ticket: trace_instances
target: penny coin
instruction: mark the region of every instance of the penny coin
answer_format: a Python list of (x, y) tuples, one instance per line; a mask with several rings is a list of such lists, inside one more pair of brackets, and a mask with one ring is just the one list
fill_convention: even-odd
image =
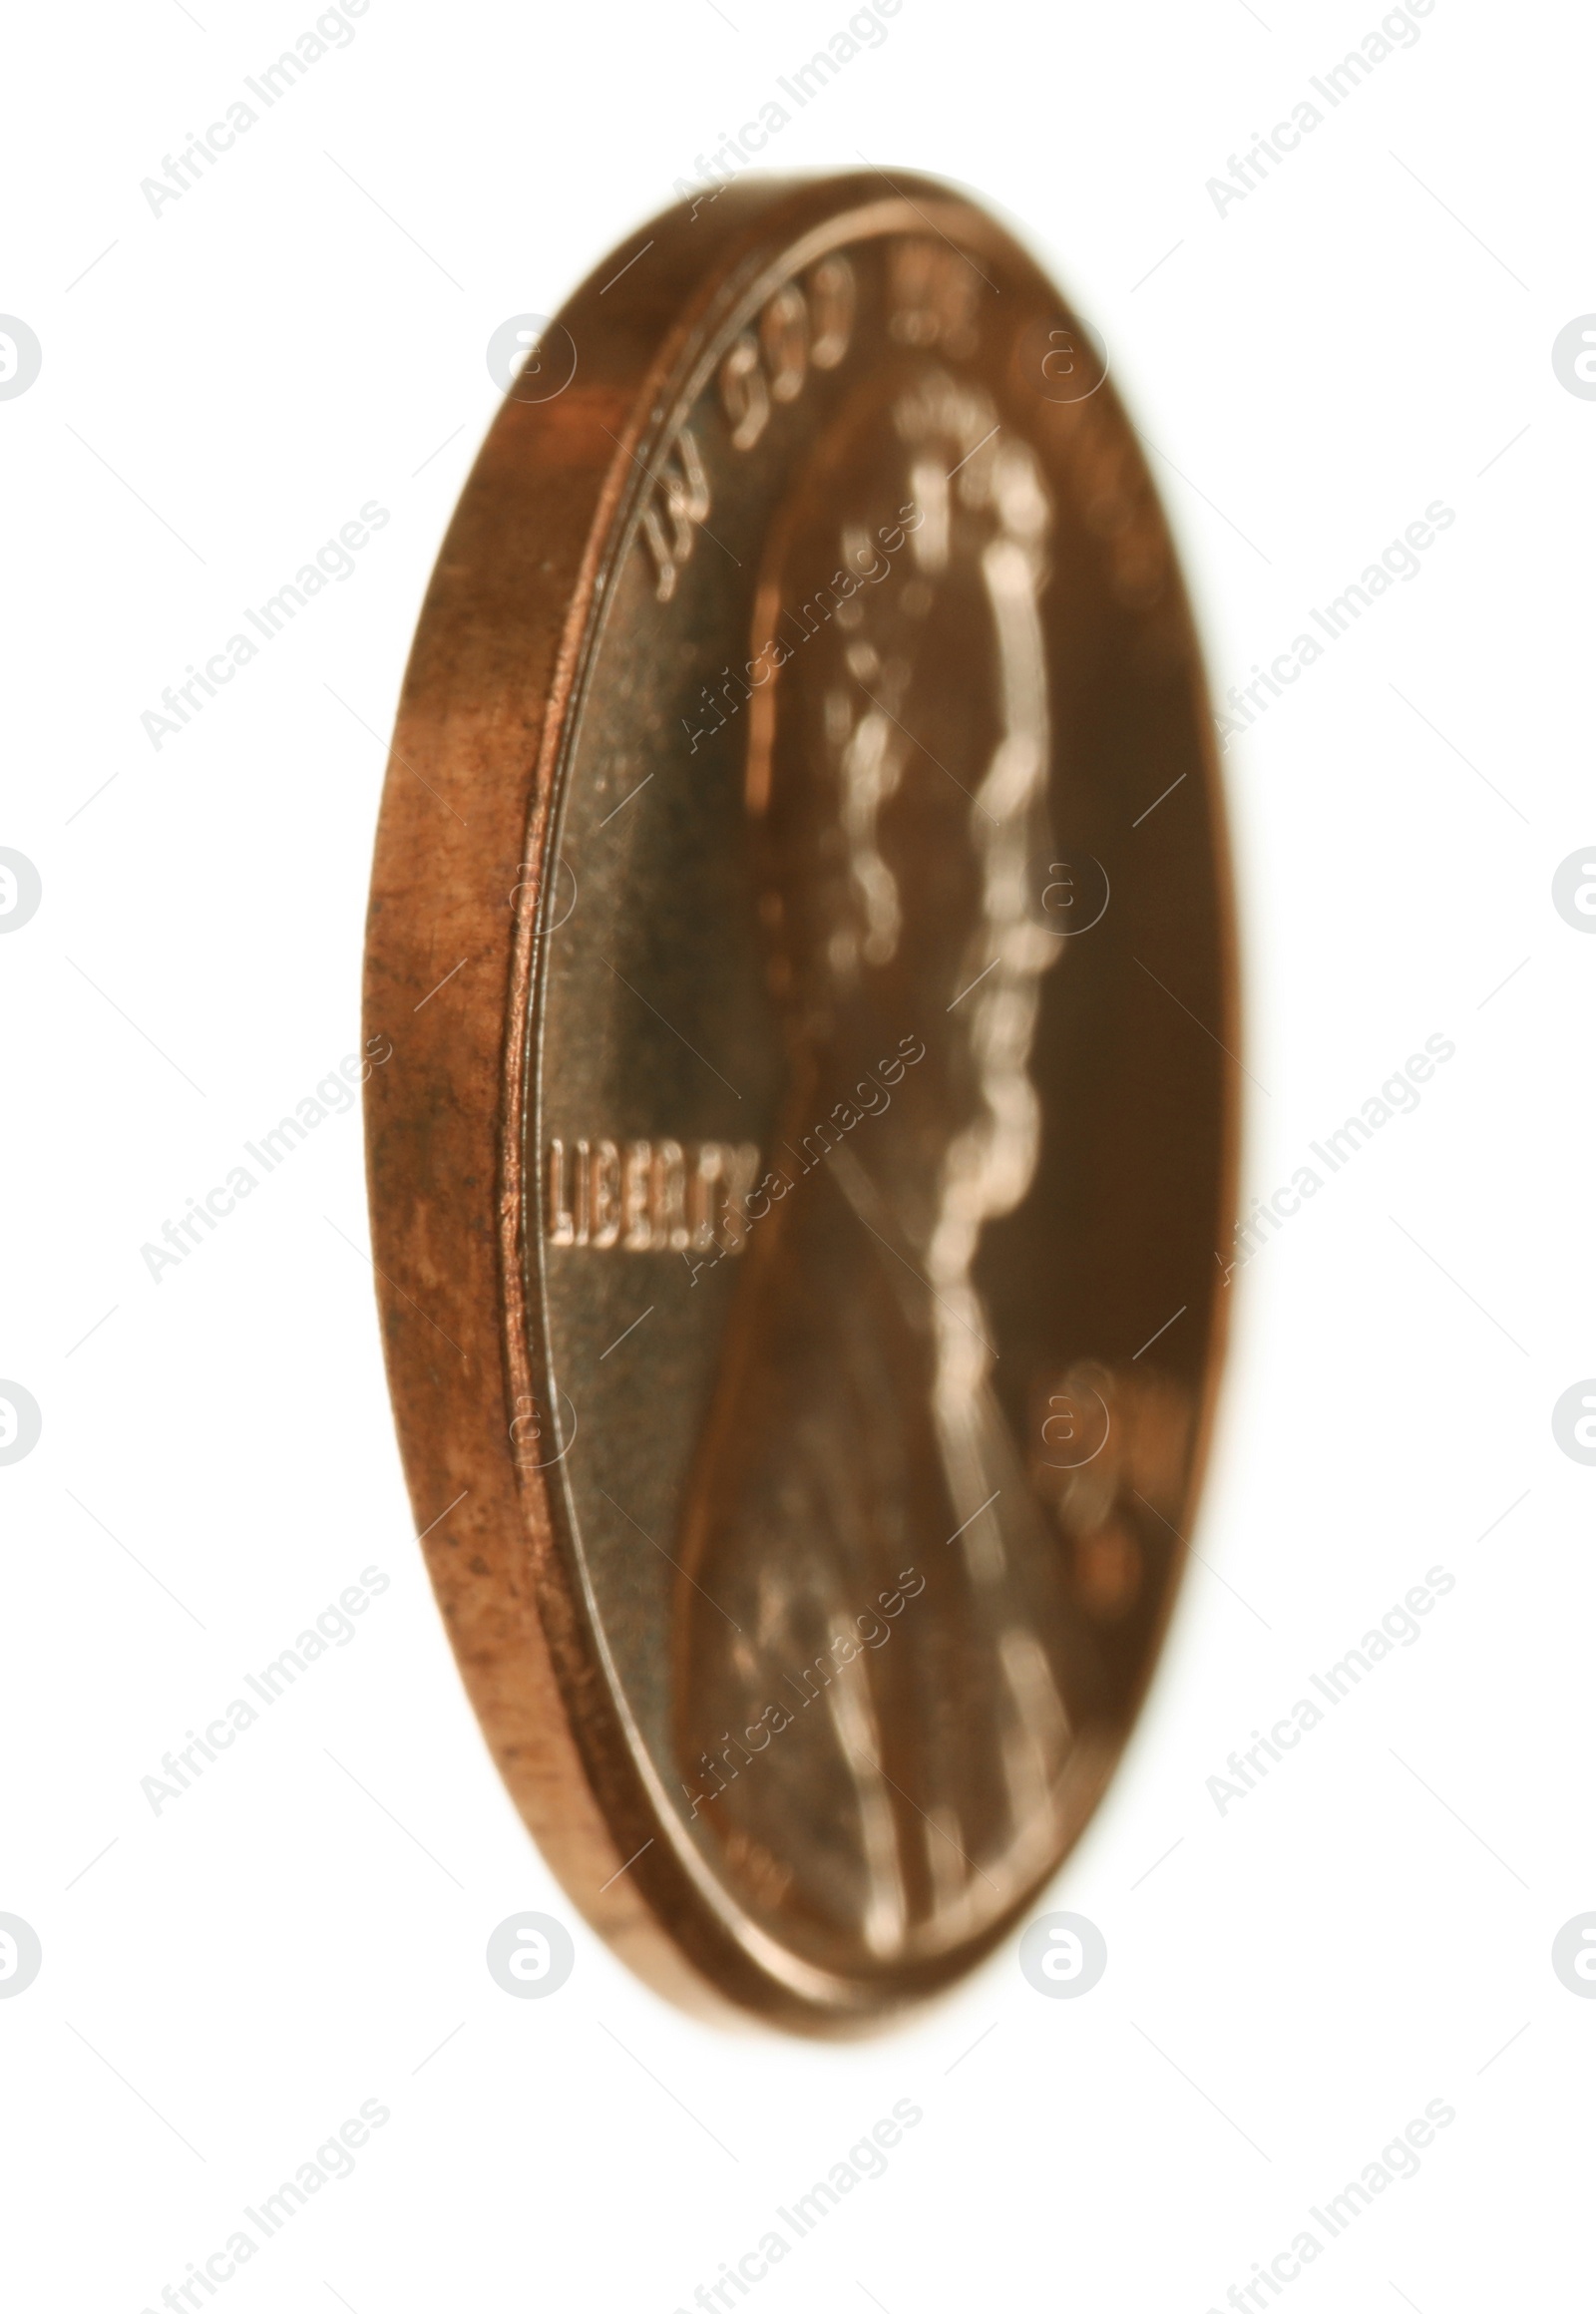
[(653, 219), (607, 257), (531, 349), (541, 390), (508, 392), (455, 514), (421, 614), (386, 782), (372, 889), (367, 971), (369, 1161), (382, 1328), (415, 1516), (463, 1676), (507, 1785), (577, 1907), (654, 1984), (816, 2031), (868, 2020), (947, 1985), (1001, 1939), (1052, 1876), (1102, 1794), (1153, 1669), (1189, 1531), (1227, 1302), (1238, 1063), (1229, 874), (1209, 707), (1171, 542), (1103, 346), (1002, 225), (948, 186), (877, 173), (735, 184)]

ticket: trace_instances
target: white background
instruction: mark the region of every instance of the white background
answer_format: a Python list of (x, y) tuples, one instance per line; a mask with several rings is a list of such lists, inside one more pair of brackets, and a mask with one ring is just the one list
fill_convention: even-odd
[[(1585, 2255), (1595, 2012), (1552, 1974), (1552, 1935), (1596, 1900), (1589, 1813), (1592, 1471), (1553, 1443), (1551, 1404), (1590, 1370), (1590, 992), (1596, 950), (1552, 910), (1552, 871), (1589, 839), (1591, 404), (1558, 385), (1551, 341), (1596, 302), (1589, 252), (1588, 21), (1448, 0), (1257, 190), (1219, 214), (1205, 185), (1381, 20), (1377, 0), (980, 9), (916, 0), (772, 144), (780, 167), (901, 166), (952, 176), (999, 204), (1101, 329), (1180, 540), (1218, 692), (1279, 651), (1435, 498), (1457, 513), (1444, 538), (1227, 753), (1247, 944), (1250, 1193), (1273, 1190), (1431, 1033), (1457, 1054), (1235, 1282), (1237, 1329), (1216, 1464), (1164, 1669), (1110, 1801), (1048, 1898), (1100, 1924), (1110, 1965), (1087, 1998), (1041, 1999), (1008, 1948), (913, 2026), (846, 2049), (716, 2033), (663, 2007), (577, 1922), (577, 1970), (556, 1998), (510, 2001), (483, 1966), (489, 1930), (517, 1908), (571, 1912), (504, 1799), (460, 1690), (416, 1550), (388, 1415), (366, 1257), (358, 1115), (335, 1116), (182, 1265), (153, 1282), (139, 1251), (355, 1046), (365, 883), (387, 731), (427, 571), (497, 397), (483, 353), (507, 315), (544, 312), (849, 18), (845, 0), (565, 10), (387, 0), (159, 218), (139, 187), (315, 19), (315, 6), (106, 0), (13, 25), (1, 306), (39, 334), (41, 377), (0, 409), (6, 697), (0, 839), (38, 864), (44, 905), (0, 950), (8, 1096), (1, 1369), (41, 1402), (42, 1442), (1, 1474), (6, 1820), (0, 1901), (43, 1939), (39, 1980), (0, 2009), (8, 2300), (37, 2309), (150, 2308), (369, 2098), (390, 2122), (219, 2294), (227, 2310), (565, 2307), (669, 2314), (905, 2097), (923, 2123), (752, 2295), (758, 2308), (1216, 2307), (1433, 2099), (1456, 2121), (1284, 2294), (1303, 2309), (1567, 2303)], [(154, 1816), (139, 1783), (369, 1564), (392, 1579), (359, 1628), (179, 1800)], [(1205, 1783), (1437, 1562), (1456, 1588), (1266, 1782), (1221, 1817)], [(294, 625), (159, 751), (139, 719), (371, 499), (392, 519)]]

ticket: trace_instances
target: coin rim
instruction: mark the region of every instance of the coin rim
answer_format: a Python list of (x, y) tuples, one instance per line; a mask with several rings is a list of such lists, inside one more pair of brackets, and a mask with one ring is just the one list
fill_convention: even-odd
[[(1010, 231), (954, 187), (921, 177), (859, 173), (813, 179), (746, 179), (648, 221), (604, 259), (556, 317), (583, 349), (576, 380), (549, 403), (503, 402), (456, 508), (425, 597), (405, 678), (380, 811), (367, 930), (365, 1031), (395, 1050), (366, 1080), (367, 1157), (377, 1295), (396, 1426), (421, 1544), (465, 1685), (506, 1786), (568, 1896), (631, 1968), (676, 2003), (726, 2021), (749, 2010), (809, 2033), (859, 2030), (952, 1983), (1003, 1938), (1036, 1892), (945, 1957), (856, 1980), (808, 1965), (683, 1869), (627, 1741), (547, 1471), (519, 1471), (511, 1438), (517, 1405), (551, 1381), (525, 1130), (537, 1098), (542, 1012), (538, 919), (507, 905), (506, 866), (541, 881), (611, 574), (629, 548), (654, 461), (707, 376), (723, 315), (829, 246), (931, 225), (1032, 277), (1046, 301), (1068, 308)], [(1196, 638), (1171, 551), (1172, 614), (1184, 627), (1206, 796), (1223, 1003), (1218, 1225), (1234, 1212), (1239, 1138), (1238, 975), (1226, 817)], [(1229, 1298), (1214, 1297), (1186, 1502), (1202, 1484)], [(1179, 1581), (1169, 1581), (1126, 1729), (1158, 1659)], [(1078, 1837), (1119, 1754), (1114, 1750), (1072, 1836)], [(464, 959), (448, 994), (437, 967)]]

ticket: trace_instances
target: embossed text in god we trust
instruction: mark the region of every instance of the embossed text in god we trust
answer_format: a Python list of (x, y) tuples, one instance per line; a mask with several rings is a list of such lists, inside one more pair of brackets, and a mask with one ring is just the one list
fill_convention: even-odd
[(759, 1169), (757, 1145), (641, 1138), (622, 1141), (554, 1138), (547, 1148), (546, 1240), (553, 1245), (633, 1251), (742, 1251), (747, 1229), (745, 1202)]
[[(790, 279), (777, 288), (724, 352), (717, 371), (718, 399), (733, 449), (747, 452), (761, 439), (776, 406), (797, 401), (813, 373), (837, 369), (853, 346), (858, 288), (848, 256), (835, 251), (803, 277)], [(964, 357), (975, 352), (980, 274), (960, 251), (915, 234), (889, 244), (889, 333), (900, 344)], [(697, 536), (712, 511), (711, 490), (698, 437), (686, 423), (680, 425), (661, 459), (643, 507), (638, 533), (650, 560), (658, 601), (671, 601)]]

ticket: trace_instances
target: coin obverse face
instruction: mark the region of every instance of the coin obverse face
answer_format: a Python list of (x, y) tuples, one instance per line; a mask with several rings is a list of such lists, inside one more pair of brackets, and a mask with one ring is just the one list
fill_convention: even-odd
[(656, 1985), (814, 2030), (865, 2020), (947, 1984), (997, 1942), (1056, 1869), (1102, 1792), (1151, 1672), (1188, 1534), (1221, 1335), (1234, 1170), (1235, 1001), (1227, 859), (1204, 687), (1165, 525), (1095, 341), (1004, 229), (945, 186), (870, 174), (730, 186), (643, 226), (541, 332), (489, 435), (445, 541), (415, 641), (383, 803), (368, 934), (367, 1028), (394, 1048), (367, 1086), (374, 1245), (390, 1377), (418, 1526), (466, 1683), (510, 1790), (578, 1906)]

